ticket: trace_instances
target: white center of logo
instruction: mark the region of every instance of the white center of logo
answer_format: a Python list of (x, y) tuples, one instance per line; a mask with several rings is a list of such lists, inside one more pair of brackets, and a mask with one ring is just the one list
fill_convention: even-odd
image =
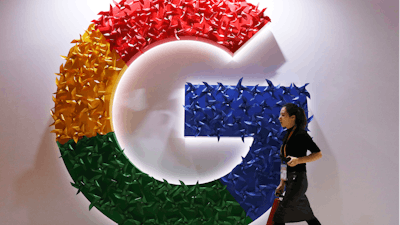
[(218, 47), (198, 41), (176, 41), (157, 46), (146, 52), (135, 60), (129, 67), (121, 79), (115, 94), (112, 111), (113, 125), (118, 141), (128, 158), (136, 167), (158, 180), (166, 179), (170, 183), (180, 185), (179, 179), (188, 185), (209, 182), (224, 176), (232, 170), (247, 154), (252, 143), (252, 138), (246, 138), (244, 144), (240, 137), (221, 137), (219, 143), (216, 137), (184, 137), (184, 113), (185, 83), (201, 84), (205, 81), (212, 85), (216, 85), (218, 81), (226, 85), (235, 85), (242, 76), (244, 85), (266, 85), (265, 79), (270, 79), (279, 66), (284, 63), (284, 58), (271, 32), (265, 27), (256, 34), (249, 43), (244, 46), (233, 56)]

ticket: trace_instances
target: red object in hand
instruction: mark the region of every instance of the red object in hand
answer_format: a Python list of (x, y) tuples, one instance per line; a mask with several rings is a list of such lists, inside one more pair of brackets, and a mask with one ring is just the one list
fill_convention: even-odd
[(270, 213), (268, 220), (266, 225), (272, 225), (274, 224), (273, 219), (275, 213), (277, 209), (280, 202), (279, 198), (276, 198), (273, 203)]

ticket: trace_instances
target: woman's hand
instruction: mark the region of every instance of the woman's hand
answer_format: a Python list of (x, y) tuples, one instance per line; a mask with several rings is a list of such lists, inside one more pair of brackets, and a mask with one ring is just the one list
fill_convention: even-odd
[(276, 189), (275, 194), (275, 196), (278, 196), (282, 194), (284, 190), (284, 186), (286, 186), (284, 184), (280, 183)]
[(286, 164), (289, 165), (291, 167), (293, 167), (299, 164), (300, 164), (299, 159), (299, 158), (291, 156), (287, 156), (290, 157), (291, 160)]

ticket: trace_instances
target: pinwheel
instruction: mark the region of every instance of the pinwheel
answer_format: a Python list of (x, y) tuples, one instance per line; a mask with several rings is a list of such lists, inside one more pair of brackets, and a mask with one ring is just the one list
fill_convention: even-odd
[(251, 155), (252, 159), (250, 162), (254, 162), (252, 163), (258, 162), (259, 166), (262, 167), (261, 169), (267, 165), (266, 162), (266, 160), (264, 154), (259, 152), (254, 151), (250, 151), (249, 154)]
[(199, 85), (194, 85), (191, 83), (187, 82), (188, 88), (186, 90), (185, 95), (188, 95), (186, 94), (191, 93), (195, 95), (195, 93), (197, 89), (198, 87), (199, 89)]
[[(217, 110), (215, 106), (218, 102), (213, 96), (208, 97), (208, 95), (206, 95), (205, 98), (205, 104), (206, 108), (214, 110), (213, 111), (213, 112)], [(210, 99), (210, 97), (213, 98), (215, 99)]]
[(226, 91), (232, 88), (229, 86), (227, 87), (222, 84), (223, 83), (217, 82), (218, 86), (216, 91), (218, 92), (216, 93), (222, 93), (220, 94), (226, 95)]
[(185, 123), (185, 124), (188, 128), (192, 129), (193, 132), (196, 137), (200, 134), (201, 130), (201, 127), (189, 124), (190, 123)]
[(280, 87), (280, 85), (274, 86), (272, 82), (270, 80), (266, 79), (267, 83), (268, 83), (268, 87), (266, 87), (263, 91), (263, 93), (269, 93), (269, 94), (272, 98), (276, 99), (276, 97), (274, 93), (276, 89), (277, 91)]
[(205, 95), (211, 96), (212, 92), (213, 94), (214, 88), (212, 86), (208, 85), (208, 83), (207, 82), (203, 82), (205, 86), (205, 87), (201, 92), (199, 96), (200, 98)]
[(233, 98), (230, 98), (230, 96), (223, 94), (224, 102), (221, 103), (227, 107), (231, 107), (231, 105), (234, 100)]
[(262, 92), (259, 90), (258, 89), (258, 85), (259, 87), (258, 83), (257, 85), (253, 87), (250, 91), (250, 93), (251, 93), (253, 97), (250, 101), (253, 101), (257, 95), (261, 95)]
[(245, 114), (246, 115), (248, 116), (248, 112), (251, 107), (252, 109), (252, 105), (248, 104), (248, 102), (246, 98), (242, 95), (240, 95), (238, 99), (238, 100), (242, 100), (242, 102), (239, 106), (239, 110), (240, 108)]
[(279, 98), (280, 100), (276, 102), (276, 106), (281, 108), (282, 107), (287, 103), (288, 103), (281, 94), (280, 96), (279, 94)]
[(232, 118), (232, 123), (230, 123), (226, 124), (231, 127), (234, 127), (232, 126), (237, 125), (240, 130), (242, 127), (242, 125), (241, 120), (242, 122), (242, 117), (238, 116), (231, 115), (233, 116), (231, 116)]
[(249, 185), (245, 185), (241, 190), (236, 190), (235, 188), (235, 194), (241, 199), (237, 202), (239, 202), (239, 204), (244, 205), (246, 202), (247, 197), (248, 199), (248, 193), (247, 195), (246, 190), (248, 186)]
[(291, 90), (293, 87), (291, 83), (289, 87), (287, 87), (281, 86), (281, 88), (283, 91), (282, 95), (293, 95), (291, 94)]
[[(242, 161), (237, 167), (241, 174), (245, 175), (249, 175), (246, 171), (249, 167), (250, 169), (250, 165), (246, 163), (248, 162), (246, 161)], [(245, 160), (243, 157), (241, 158), (244, 160)]]
[(211, 134), (207, 135), (210, 136), (217, 136), (217, 140), (219, 141), (221, 136), (221, 132), (225, 131), (225, 129), (221, 128), (215, 128), (217, 129), (213, 129)]
[(310, 83), (306, 83), (306, 84), (298, 88), (297, 87), (296, 85), (295, 88), (299, 91), (300, 95), (304, 95), (308, 97), (308, 98), (312, 98), (311, 97), (309, 93), (306, 89), (306, 86)]
[(232, 116), (232, 112), (231, 112), (228, 114), (221, 110), (222, 111), (215, 112), (213, 116), (212, 120), (210, 124), (214, 129), (219, 128), (221, 129), (219, 130), (226, 130), (222, 128), (226, 128), (228, 120)]
[(195, 106), (197, 106), (195, 105), (199, 103), (193, 101), (190, 105), (183, 105), (183, 106), (185, 110), (185, 112), (187, 112), (192, 115), (195, 115), (197, 110)]
[(265, 198), (270, 197), (266, 194), (269, 192), (274, 192), (277, 186), (276, 184), (272, 184), (262, 185), (258, 184), (258, 178), (255, 186), (255, 192), (259, 194), (259, 195), (264, 197)]
[(239, 176), (239, 175), (232, 172), (230, 173), (226, 176), (221, 178), (224, 182), (231, 183), (234, 185), (238, 185), (236, 184), (240, 181), (245, 182), (247, 181), (241, 176)]
[(252, 115), (251, 117), (251, 121), (244, 121), (244, 122), (246, 125), (254, 127), (256, 129), (256, 133), (257, 135), (260, 134), (260, 133), (263, 128), (262, 121), (263, 123), (264, 117), (260, 116), (256, 115), (258, 116)]
[(235, 90), (238, 92), (239, 96), (238, 94), (238, 99), (240, 99), (242, 97), (243, 93), (243, 91), (247, 90), (246, 91), (249, 89), (247, 87), (242, 85), (243, 76), (238, 82), (235, 88)]

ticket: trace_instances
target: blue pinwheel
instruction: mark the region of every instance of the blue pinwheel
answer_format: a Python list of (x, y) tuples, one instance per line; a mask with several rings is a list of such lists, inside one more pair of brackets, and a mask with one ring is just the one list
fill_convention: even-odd
[(259, 84), (258, 86), (258, 84), (250, 90), (250, 92), (253, 97), (250, 101), (252, 101), (257, 97), (255, 96), (260, 95), (263, 93), (259, 90), (258, 89)]
[(186, 90), (185, 96), (186, 95), (189, 93), (195, 94), (195, 93), (197, 89), (197, 87), (198, 89), (200, 85), (194, 85), (191, 83), (187, 82), (188, 87), (189, 86)]
[(234, 101), (233, 97), (232, 99), (227, 95), (223, 94), (224, 102), (223, 100), (222, 104), (227, 107), (231, 107), (233, 101)]
[(218, 86), (216, 87), (216, 91), (217, 93), (221, 93), (222, 95), (226, 95), (228, 90), (235, 89), (233, 88), (232, 87), (228, 85), (226, 86), (219, 82), (217, 82)]
[(308, 98), (312, 98), (311, 97), (309, 93), (306, 89), (306, 86), (310, 83), (306, 83), (306, 84), (298, 88), (296, 85), (295, 87), (299, 92), (300, 95), (304, 95), (308, 97)]
[(248, 117), (248, 112), (251, 107), (252, 109), (252, 105), (248, 104), (248, 102), (246, 98), (242, 95), (238, 98), (238, 100), (242, 100), (242, 102), (239, 106), (239, 110), (240, 108)]
[(239, 94), (238, 98), (239, 98), (243, 95), (243, 91), (248, 91), (249, 89), (245, 86), (242, 85), (243, 76), (238, 82), (235, 88), (235, 89), (238, 93)]
[(276, 105), (279, 107), (283, 107), (287, 102), (282, 95), (279, 95), (279, 98), (280, 100), (276, 102)]
[(272, 107), (268, 105), (266, 100), (263, 100), (260, 104), (256, 104), (261, 107), (263, 113), (266, 109), (272, 110)]
[(266, 79), (266, 80), (268, 84), (268, 85), (263, 91), (263, 93), (269, 93), (272, 98), (276, 99), (275, 93), (274, 92), (280, 88), (280, 85), (274, 86), (272, 82), (270, 80)]
[(207, 94), (205, 97), (205, 104), (206, 108), (211, 109), (214, 111), (216, 111), (217, 110), (215, 105), (219, 102), (216, 100), (215, 99), (215, 98), (211, 96), (211, 98), (212, 98), (214, 99), (209, 99), (210, 97), (209, 98)]
[(292, 85), (294, 84), (290, 84), (290, 86), (288, 87), (281, 86), (282, 90), (283, 88), (283, 93), (281, 94), (286, 95), (292, 95), (291, 92), (291, 91), (293, 87)]
[(221, 178), (224, 182), (231, 183), (236, 186), (239, 181), (246, 182), (246, 181), (243, 177), (232, 172), (231, 172), (226, 176)]
[(200, 94), (199, 97), (201, 97), (205, 95), (207, 95), (211, 96), (214, 90), (215, 89), (206, 82), (204, 82), (202, 83), (206, 86), (205, 87)]

